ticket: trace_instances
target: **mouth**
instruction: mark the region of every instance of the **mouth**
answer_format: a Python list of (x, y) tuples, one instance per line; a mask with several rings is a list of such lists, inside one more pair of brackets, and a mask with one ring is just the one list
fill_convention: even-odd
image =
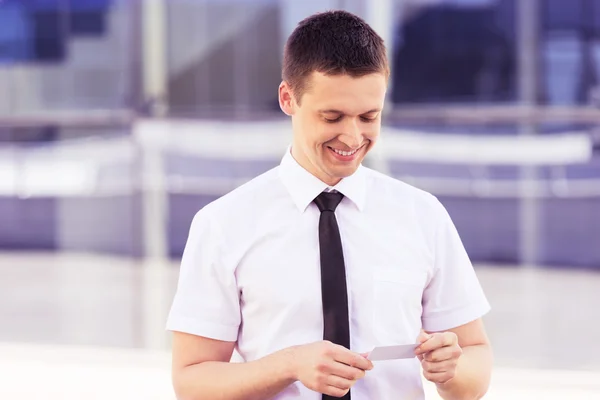
[(337, 159), (344, 162), (353, 161), (358, 155), (361, 149), (363, 149), (365, 145), (363, 145), (358, 148), (350, 151), (337, 149), (330, 146), (328, 146), (328, 148), (333, 156)]

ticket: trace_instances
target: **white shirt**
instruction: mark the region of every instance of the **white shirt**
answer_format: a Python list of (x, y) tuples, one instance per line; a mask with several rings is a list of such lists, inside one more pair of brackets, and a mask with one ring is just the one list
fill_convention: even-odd
[[(194, 217), (182, 260), (179, 282), (166, 329), (227, 341), (237, 341), (235, 361), (255, 360), (287, 347), (322, 340), (323, 331), (318, 234), (319, 210), (312, 200), (328, 186), (301, 167), (287, 151), (279, 166), (254, 179), (206, 206)], [(348, 286), (351, 350), (367, 353), (376, 346), (415, 343), (421, 327), (429, 331), (447, 330), (482, 317), (490, 308), (455, 228), (447, 212), (434, 196), (362, 166), (352, 175), (333, 187), (345, 196), (336, 211), (344, 253)], [(424, 399), (419, 360), (415, 359), (378, 362), (352, 389), (352, 400)], [(296, 382), (275, 398), (321, 400), (321, 395)]]

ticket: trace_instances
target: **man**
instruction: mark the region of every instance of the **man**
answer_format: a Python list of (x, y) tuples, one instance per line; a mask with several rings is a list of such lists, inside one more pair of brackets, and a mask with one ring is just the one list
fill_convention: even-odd
[[(389, 71), (383, 40), (362, 20), (348, 12), (334, 11), (315, 15), (302, 21), (287, 41), (279, 97), (281, 109), (292, 118), (293, 141), (279, 166), (204, 207), (194, 218), (182, 261), (180, 280), (167, 325), (173, 332), (173, 384), (179, 399), (304, 399), (313, 400), (339, 397), (356, 400), (423, 399), (421, 365), (425, 378), (435, 383), (444, 399), (479, 399), (487, 390), (491, 368), (491, 350), (480, 318), (490, 309), (454, 226), (442, 205), (431, 195), (362, 166), (362, 160), (378, 139)], [(366, 354), (376, 346), (413, 343), (422, 341), (413, 358), (371, 363)], [(235, 349), (241, 362), (230, 362)]]

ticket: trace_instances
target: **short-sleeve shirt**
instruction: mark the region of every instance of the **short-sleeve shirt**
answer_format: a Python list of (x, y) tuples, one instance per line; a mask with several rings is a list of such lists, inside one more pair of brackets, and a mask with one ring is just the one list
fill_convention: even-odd
[[(202, 208), (193, 219), (181, 264), (179, 282), (167, 323), (167, 329), (225, 341), (237, 342), (234, 360), (243, 362), (255, 360), (287, 347), (323, 340), (323, 321), (318, 234), (319, 211), (313, 201), (322, 191), (334, 189), (342, 193), (344, 198), (336, 210), (346, 267), (349, 308), (351, 349), (365, 354), (377, 346), (415, 343), (421, 328), (427, 331), (444, 331), (478, 319), (488, 312), (490, 307), (454, 225), (444, 207), (433, 195), (363, 166), (332, 188), (309, 173), (295, 161), (288, 149), (279, 165)], [(357, 400), (424, 399), (419, 360), (414, 358), (380, 362), (352, 387), (352, 399)], [(278, 395), (276, 399), (296, 399), (319, 400), (321, 395), (296, 382)]]

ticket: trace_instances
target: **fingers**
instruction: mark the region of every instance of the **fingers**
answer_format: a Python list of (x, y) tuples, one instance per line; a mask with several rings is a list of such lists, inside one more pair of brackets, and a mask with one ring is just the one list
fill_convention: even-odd
[(417, 347), (415, 353), (421, 362), (423, 369), (423, 376), (428, 380), (437, 384), (443, 384), (453, 379), (456, 373), (459, 358), (462, 354), (462, 350), (458, 343), (458, 339), (455, 333), (448, 332), (434, 334), (427, 340)]
[(334, 386), (327, 386), (322, 393), (331, 396), (340, 398), (344, 396), (345, 394), (349, 392), (349, 389), (341, 389)]
[[(433, 336), (427, 333), (422, 329), (421, 329), (417, 339), (417, 343), (423, 343), (430, 339)], [(422, 353), (418, 353), (416, 350), (415, 353), (420, 362), (421, 361), (423, 360), (423, 356)]]
[(337, 397), (341, 397), (346, 394), (355, 383), (365, 375), (365, 372), (356, 368), (350, 367), (344, 364), (335, 362), (331, 369), (332, 374), (327, 377), (326, 386), (323, 393), (326, 394)]
[(333, 362), (329, 367), (329, 372), (335, 376), (343, 378), (347, 380), (355, 381), (361, 379), (365, 376), (365, 371), (361, 369), (349, 366), (345, 364), (337, 362)]
[(367, 354), (356, 353), (342, 346), (326, 341), (317, 342), (297, 347), (301, 350), (295, 374), (299, 380), (308, 388), (314, 391), (336, 397), (343, 397), (357, 381), (365, 376), (365, 371), (373, 368), (371, 361), (366, 358)]
[(418, 337), (417, 340), (418, 343), (422, 343), (430, 339), (431, 337), (431, 335), (427, 333), (422, 329), (421, 329)]
[(415, 351), (415, 355), (421, 355), (432, 351), (438, 349), (445, 347), (453, 346), (458, 343), (458, 339), (456, 334), (452, 332), (444, 332), (432, 335), (429, 339), (423, 342), (419, 345)]
[(454, 359), (456, 359), (462, 355), (462, 349), (458, 346), (452, 346), (450, 347), (443, 347), (439, 349), (434, 350), (428, 353), (422, 354), (422, 359), (426, 361), (433, 362), (439, 362)]
[(432, 373), (437, 373), (444, 372), (450, 370), (454, 370), (457, 365), (457, 360), (453, 359), (454, 360), (449, 360), (438, 362), (423, 361), (421, 364), (424, 371)]
[(327, 380), (326, 384), (329, 386), (339, 389), (344, 390), (349, 390), (356, 382), (356, 380), (349, 380), (338, 376), (332, 375), (330, 375)]
[(351, 367), (357, 368), (364, 371), (371, 370), (373, 366), (372, 362), (362, 355), (351, 351), (342, 346), (335, 345), (334, 350), (332, 355), (334, 360), (340, 363), (346, 364)]
[(448, 382), (455, 377), (455, 369), (452, 369), (444, 372), (433, 372), (425, 371), (424, 369), (423, 373), (424, 377), (429, 381), (438, 384), (443, 384)]
[[(351, 366), (345, 363), (338, 361), (334, 358), (327, 366), (324, 371), (328, 375), (325, 382), (326, 386), (323, 392), (325, 394), (336, 397), (343, 397), (357, 381), (365, 376), (365, 370)], [(344, 359), (348, 362), (356, 362), (355, 354), (342, 347), (341, 349), (337, 349), (335, 354), (340, 358)], [(360, 355), (357, 356), (360, 358), (365, 358)]]

